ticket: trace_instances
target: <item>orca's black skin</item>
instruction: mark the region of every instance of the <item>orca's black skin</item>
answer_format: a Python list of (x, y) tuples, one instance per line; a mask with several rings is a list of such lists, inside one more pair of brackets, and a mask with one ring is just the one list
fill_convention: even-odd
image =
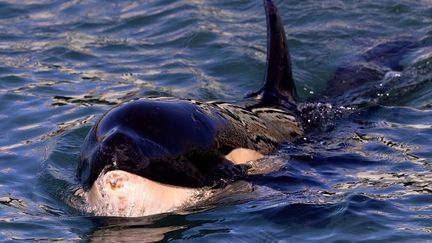
[(294, 103), (295, 89), (283, 23), (276, 7), (271, 0), (264, 0), (267, 19), (267, 63), (263, 88), (244, 101), (242, 105), (235, 105), (219, 102), (199, 102), (191, 100), (179, 100), (159, 98), (134, 100), (116, 107), (105, 113), (90, 131), (83, 144), (77, 172), (77, 176), (84, 189), (88, 190), (100, 174), (106, 171), (118, 169), (133, 173), (158, 182), (179, 186), (192, 187), (217, 186), (236, 179), (245, 175), (245, 169), (226, 160), (224, 156), (236, 148), (250, 148), (264, 154), (272, 153), (280, 143), (292, 140), (304, 134)]

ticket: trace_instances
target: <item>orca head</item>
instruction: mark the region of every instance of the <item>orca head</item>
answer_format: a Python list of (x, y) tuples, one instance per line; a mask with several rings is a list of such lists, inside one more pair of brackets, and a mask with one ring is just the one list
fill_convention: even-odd
[(90, 131), (85, 141), (81, 154), (81, 158), (78, 168), (78, 178), (85, 189), (89, 189), (101, 173), (112, 170), (123, 170), (162, 183), (179, 186), (194, 187), (211, 186), (213, 182), (210, 176), (216, 172), (224, 160), (224, 155), (220, 154), (216, 136), (217, 120), (213, 119), (194, 104), (183, 101), (136, 100), (114, 108), (106, 113)]

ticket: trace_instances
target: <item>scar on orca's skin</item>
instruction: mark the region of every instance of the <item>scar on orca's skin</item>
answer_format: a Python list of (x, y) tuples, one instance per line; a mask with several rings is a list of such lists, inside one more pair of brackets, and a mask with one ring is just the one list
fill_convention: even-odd
[[(142, 216), (173, 211), (184, 206), (193, 204), (200, 194), (201, 190), (222, 188), (231, 182), (245, 178), (249, 175), (271, 172), (272, 166), (265, 166), (260, 162), (264, 155), (272, 154), (283, 143), (297, 140), (305, 135), (305, 124), (309, 124), (307, 114), (313, 114), (313, 110), (299, 110), (296, 101), (297, 96), (293, 79), (289, 52), (282, 20), (274, 3), (270, 0), (263, 0), (266, 15), (267, 31), (267, 56), (263, 88), (235, 104), (220, 102), (202, 102), (194, 100), (159, 97), (150, 97), (129, 101), (112, 108), (103, 115), (90, 130), (83, 144), (77, 170), (77, 178), (84, 192), (84, 197), (92, 213), (103, 216)], [(342, 68), (332, 80), (339, 80), (345, 77)], [(353, 78), (348, 85), (360, 83), (366, 75), (362, 75), (360, 80)], [(339, 93), (327, 91), (329, 97)], [(261, 164), (261, 168), (245, 165)], [(374, 61), (368, 56), (367, 62)], [(385, 49), (378, 54), (386, 53)], [(356, 73), (354, 66), (353, 77)]]

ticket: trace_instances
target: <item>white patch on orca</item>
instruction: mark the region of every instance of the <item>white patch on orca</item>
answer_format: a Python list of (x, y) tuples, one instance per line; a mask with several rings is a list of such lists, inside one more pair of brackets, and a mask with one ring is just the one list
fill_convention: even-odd
[(199, 189), (172, 186), (159, 183), (137, 175), (121, 170), (115, 170), (102, 173), (94, 183), (90, 190), (84, 194), (84, 198), (87, 204), (87, 211), (97, 216), (110, 216), (133, 217), (137, 217), (170, 212), (180, 209), (186, 205), (193, 204), (199, 193)]

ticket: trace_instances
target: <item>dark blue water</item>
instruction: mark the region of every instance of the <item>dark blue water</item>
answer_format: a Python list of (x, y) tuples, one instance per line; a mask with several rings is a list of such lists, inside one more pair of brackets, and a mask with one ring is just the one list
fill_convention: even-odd
[[(80, 146), (87, 132), (97, 117), (113, 105), (132, 98), (155, 95), (206, 100), (239, 101), (246, 93), (260, 88), (265, 65), (266, 41), (265, 19), (261, 1), (152, 0), (144, 1), (4, 1), (0, 2), (0, 147), (0, 241), (79, 240), (147, 241), (187, 239), (197, 241), (265, 241), (276, 240), (299, 241), (431, 241), (432, 234), (432, 48), (421, 48), (405, 56), (402, 62), (407, 68), (400, 80), (369, 98), (369, 107), (353, 112), (341, 119), (327, 121), (323, 130), (311, 133), (303, 143), (283, 145), (276, 155), (267, 158), (268, 162), (281, 161), (285, 164), (281, 170), (234, 184), (212, 201), (181, 213), (131, 219), (97, 218), (85, 214), (77, 208), (75, 170)], [(349, 62), (379, 43), (402, 38), (422, 39), (431, 44), (432, 27), (432, 0), (406, 1), (349, 1), (304, 1), (277, 1), (286, 27), (299, 94), (303, 99), (318, 96), (339, 64)]]

